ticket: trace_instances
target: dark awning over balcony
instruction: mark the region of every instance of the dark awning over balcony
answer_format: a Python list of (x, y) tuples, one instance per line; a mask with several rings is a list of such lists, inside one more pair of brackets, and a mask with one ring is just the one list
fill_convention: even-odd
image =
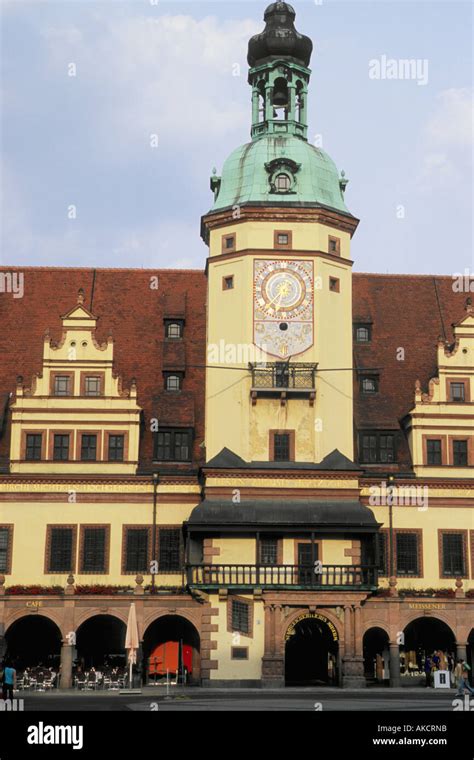
[(252, 501), (244, 501), (238, 504), (221, 500), (205, 500), (194, 508), (187, 523), (190, 532), (203, 531), (214, 532), (225, 531), (236, 532), (244, 530), (269, 530), (280, 532), (299, 532), (303, 529), (320, 533), (348, 532), (365, 533), (375, 533), (379, 526), (372, 511), (357, 500), (321, 500), (307, 501), (270, 500)]

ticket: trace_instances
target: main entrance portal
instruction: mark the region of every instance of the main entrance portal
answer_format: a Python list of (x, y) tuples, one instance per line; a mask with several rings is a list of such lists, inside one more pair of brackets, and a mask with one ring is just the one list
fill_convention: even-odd
[(330, 685), (338, 685), (338, 636), (336, 628), (324, 615), (317, 613), (302, 613), (289, 627), (286, 634), (285, 653), (285, 685), (289, 686)]

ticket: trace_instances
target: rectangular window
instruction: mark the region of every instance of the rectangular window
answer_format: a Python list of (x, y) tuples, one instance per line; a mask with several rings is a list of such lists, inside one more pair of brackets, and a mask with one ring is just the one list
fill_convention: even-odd
[(340, 255), (340, 239), (336, 237), (330, 236), (329, 235), (328, 242), (328, 252), (334, 255)]
[(110, 435), (108, 439), (108, 460), (111, 461), (124, 462), (124, 435)]
[(463, 403), (465, 400), (465, 384), (462, 382), (450, 382), (449, 386), (450, 390), (450, 401), (457, 403)]
[(466, 577), (466, 561), (464, 535), (461, 533), (450, 533), (442, 533), (442, 574), (446, 577)]
[(418, 533), (396, 533), (396, 540), (397, 575), (410, 576), (419, 576), (419, 556)]
[(330, 291), (339, 293), (340, 291), (340, 280), (337, 278), (333, 277), (329, 277), (329, 289)]
[(274, 433), (274, 446), (273, 457), (274, 461), (290, 461), (290, 433)]
[(42, 434), (26, 434), (26, 446), (25, 455), (27, 461), (37, 461), (41, 460), (42, 446)]
[(364, 395), (368, 395), (372, 394), (377, 393), (378, 389), (378, 385), (379, 379), (375, 376), (367, 376), (362, 378), (361, 388)]
[(11, 527), (1, 526), (0, 529), (0, 573), (10, 573), (11, 571), (10, 567), (11, 541)]
[(230, 290), (234, 288), (234, 279), (233, 275), (229, 275), (222, 278), (222, 286), (223, 290)]
[(379, 574), (384, 577), (388, 576), (388, 546), (387, 533), (379, 532), (376, 536), (378, 556), (378, 562), (377, 566)]
[(259, 563), (265, 565), (274, 565), (278, 564), (278, 538), (260, 538), (259, 557)]
[(386, 463), (391, 463), (395, 461), (394, 442), (394, 434), (388, 433), (380, 433), (375, 431), (370, 433), (362, 433), (360, 436), (360, 461), (367, 464)]
[(249, 605), (243, 601), (232, 599), (232, 630), (247, 634), (249, 633)]
[(436, 439), (434, 440), (427, 440), (426, 444), (427, 448), (427, 464), (434, 466), (442, 464), (442, 450), (441, 439)]
[(102, 573), (106, 572), (106, 556), (107, 534), (107, 528), (102, 525), (97, 527), (86, 527), (83, 529), (81, 566), (80, 571), (87, 573)]
[(231, 235), (226, 235), (222, 236), (222, 253), (231, 252), (235, 250), (236, 246), (236, 238), (235, 233)]
[(49, 554), (47, 572), (73, 572), (75, 563), (73, 554), (74, 546), (74, 528), (70, 527), (51, 527), (49, 541)]
[(231, 659), (236, 660), (248, 660), (248, 647), (231, 647)]
[(274, 248), (287, 249), (291, 248), (292, 242), (292, 232), (285, 230), (274, 230)]
[(126, 531), (125, 572), (133, 572), (148, 573), (150, 568), (148, 567), (149, 545), (149, 528), (128, 528)]
[(53, 461), (67, 461), (69, 458), (69, 442), (70, 438), (69, 434), (54, 434)]
[(159, 545), (158, 566), (160, 571), (167, 572), (179, 572), (182, 566), (181, 557), (181, 528), (159, 528)]
[(86, 376), (84, 386), (85, 396), (101, 396), (101, 380), (100, 376)]
[(468, 466), (468, 440), (453, 440), (453, 465), (458, 466)]
[(56, 375), (54, 378), (54, 396), (69, 396), (70, 394), (71, 380), (70, 376), (66, 375)]
[(161, 461), (191, 461), (191, 430), (177, 430), (163, 430), (156, 433), (155, 438), (155, 444), (154, 459)]
[(85, 435), (83, 434), (81, 438), (81, 461), (97, 461), (97, 435), (94, 434), (90, 435), (89, 434)]

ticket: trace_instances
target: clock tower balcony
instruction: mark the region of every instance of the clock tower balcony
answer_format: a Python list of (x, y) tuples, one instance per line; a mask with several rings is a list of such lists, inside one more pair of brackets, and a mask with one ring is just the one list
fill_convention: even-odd
[(316, 379), (317, 363), (266, 362), (264, 363), (249, 363), (249, 370), (251, 374), (251, 391), (252, 405), (256, 404), (258, 397), (280, 398), (283, 406), (289, 398), (308, 398), (311, 406), (313, 406), (316, 393)]

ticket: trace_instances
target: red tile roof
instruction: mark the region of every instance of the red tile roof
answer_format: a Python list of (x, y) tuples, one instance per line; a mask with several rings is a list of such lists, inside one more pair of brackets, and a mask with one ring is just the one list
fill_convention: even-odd
[[(10, 293), (0, 295), (0, 315), (2, 328), (0, 332), (0, 394), (15, 390), (17, 375), (22, 374), (27, 385), (41, 366), (44, 331), (49, 327), (53, 341), (61, 337), (61, 316), (74, 306), (79, 288), (84, 290), (85, 304), (98, 318), (97, 338), (103, 341), (111, 331), (115, 341), (115, 371), (122, 375), (124, 387), (128, 388), (132, 377), (137, 377), (138, 400), (144, 411), (144, 429), (140, 452), (142, 467), (151, 466), (153, 443), (148, 420), (156, 413), (183, 426), (195, 426), (194, 464), (203, 464), (204, 417), (206, 278), (204, 272), (196, 270), (93, 269), (84, 268), (26, 268), (19, 270), (24, 273), (24, 297), (15, 299)], [(356, 373), (354, 403), (355, 425), (358, 430), (369, 427), (399, 429), (399, 421), (413, 406), (415, 381), (419, 379), (426, 390), (429, 378), (436, 374), (436, 351), (438, 335), (452, 341), (452, 324), (463, 318), (466, 294), (452, 292), (452, 277), (399, 275), (353, 274), (353, 321), (372, 321), (372, 340), (368, 345), (355, 344), (354, 361), (357, 368), (380, 369), (380, 390), (372, 397), (361, 397)], [(184, 359), (186, 368), (182, 404), (175, 397), (169, 405), (161, 391), (163, 384), (162, 369), (171, 367), (174, 360), (181, 369)], [(185, 318), (183, 349), (170, 346), (164, 342), (163, 319), (168, 316)], [(0, 458), (8, 459), (9, 433), (0, 439)], [(408, 448), (401, 437), (402, 467), (409, 464)], [(159, 290), (150, 289), (150, 277), (159, 276)], [(404, 361), (396, 360), (399, 347), (405, 350)]]

